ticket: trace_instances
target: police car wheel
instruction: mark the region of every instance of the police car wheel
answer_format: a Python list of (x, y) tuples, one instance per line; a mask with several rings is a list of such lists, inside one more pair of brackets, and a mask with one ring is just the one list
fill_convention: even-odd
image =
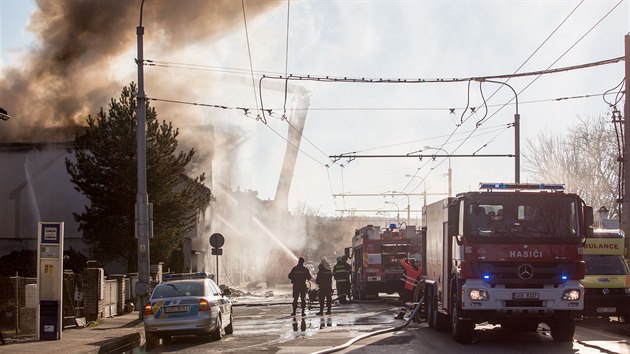
[(221, 340), (223, 335), (223, 329), (222, 322), (220, 314), (219, 317), (217, 319), (217, 328), (212, 332), (211, 333), (211, 339), (216, 340)]
[(225, 327), (225, 333), (228, 334), (233, 334), (233, 317), (231, 313), (230, 316), (230, 321), (229, 325)]

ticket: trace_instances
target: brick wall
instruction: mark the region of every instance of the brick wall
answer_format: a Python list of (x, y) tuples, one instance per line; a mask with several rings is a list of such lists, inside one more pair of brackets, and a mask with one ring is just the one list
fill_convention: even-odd
[(103, 292), (104, 278), (104, 273), (102, 268), (86, 268), (83, 273), (84, 289), (84, 308), (85, 316), (87, 321), (94, 321), (103, 318), (104, 310)]

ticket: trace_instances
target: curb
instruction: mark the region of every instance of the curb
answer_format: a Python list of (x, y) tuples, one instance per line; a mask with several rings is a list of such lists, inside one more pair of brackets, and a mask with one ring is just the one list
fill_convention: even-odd
[(120, 353), (127, 351), (131, 351), (132, 349), (141, 347), (144, 343), (143, 336), (138, 332), (130, 334), (121, 337), (110, 341), (100, 346), (99, 350), (90, 351), (89, 353), (99, 354)]

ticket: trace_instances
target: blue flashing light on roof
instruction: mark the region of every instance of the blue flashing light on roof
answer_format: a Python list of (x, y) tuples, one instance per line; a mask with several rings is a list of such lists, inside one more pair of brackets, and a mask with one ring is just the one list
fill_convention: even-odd
[(391, 229), (395, 229), (397, 226), (397, 225), (392, 223), (392, 224), (389, 225), (390, 230)]
[(564, 191), (564, 184), (555, 184), (533, 183), (480, 183), (479, 189), (494, 190), (492, 189), (505, 190), (543, 190)]
[(181, 273), (165, 274), (162, 276), (162, 280), (165, 281), (179, 280), (188, 279), (214, 279), (214, 275), (206, 272), (197, 272), (195, 273)]
[(564, 274), (561, 275), (561, 280), (564, 281), (568, 280), (569, 276), (568, 278), (568, 275)]
[(484, 273), (482, 277), (484, 281), (490, 281), (491, 277), (489, 273), (488, 275), (487, 272), (485, 275)]

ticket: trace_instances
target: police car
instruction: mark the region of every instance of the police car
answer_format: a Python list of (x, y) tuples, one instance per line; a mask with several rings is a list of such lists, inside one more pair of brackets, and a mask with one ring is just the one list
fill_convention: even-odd
[(222, 291), (212, 279), (213, 275), (206, 273), (184, 273), (182, 274), (167, 274), (163, 276), (163, 282), (159, 283), (153, 291), (149, 301), (143, 308), (143, 317), (147, 346), (155, 346), (160, 338), (169, 342), (171, 336), (180, 335), (205, 335), (214, 340), (220, 340), (224, 334), (233, 334), (233, 325), (232, 304), (228, 296), (229, 290)]

